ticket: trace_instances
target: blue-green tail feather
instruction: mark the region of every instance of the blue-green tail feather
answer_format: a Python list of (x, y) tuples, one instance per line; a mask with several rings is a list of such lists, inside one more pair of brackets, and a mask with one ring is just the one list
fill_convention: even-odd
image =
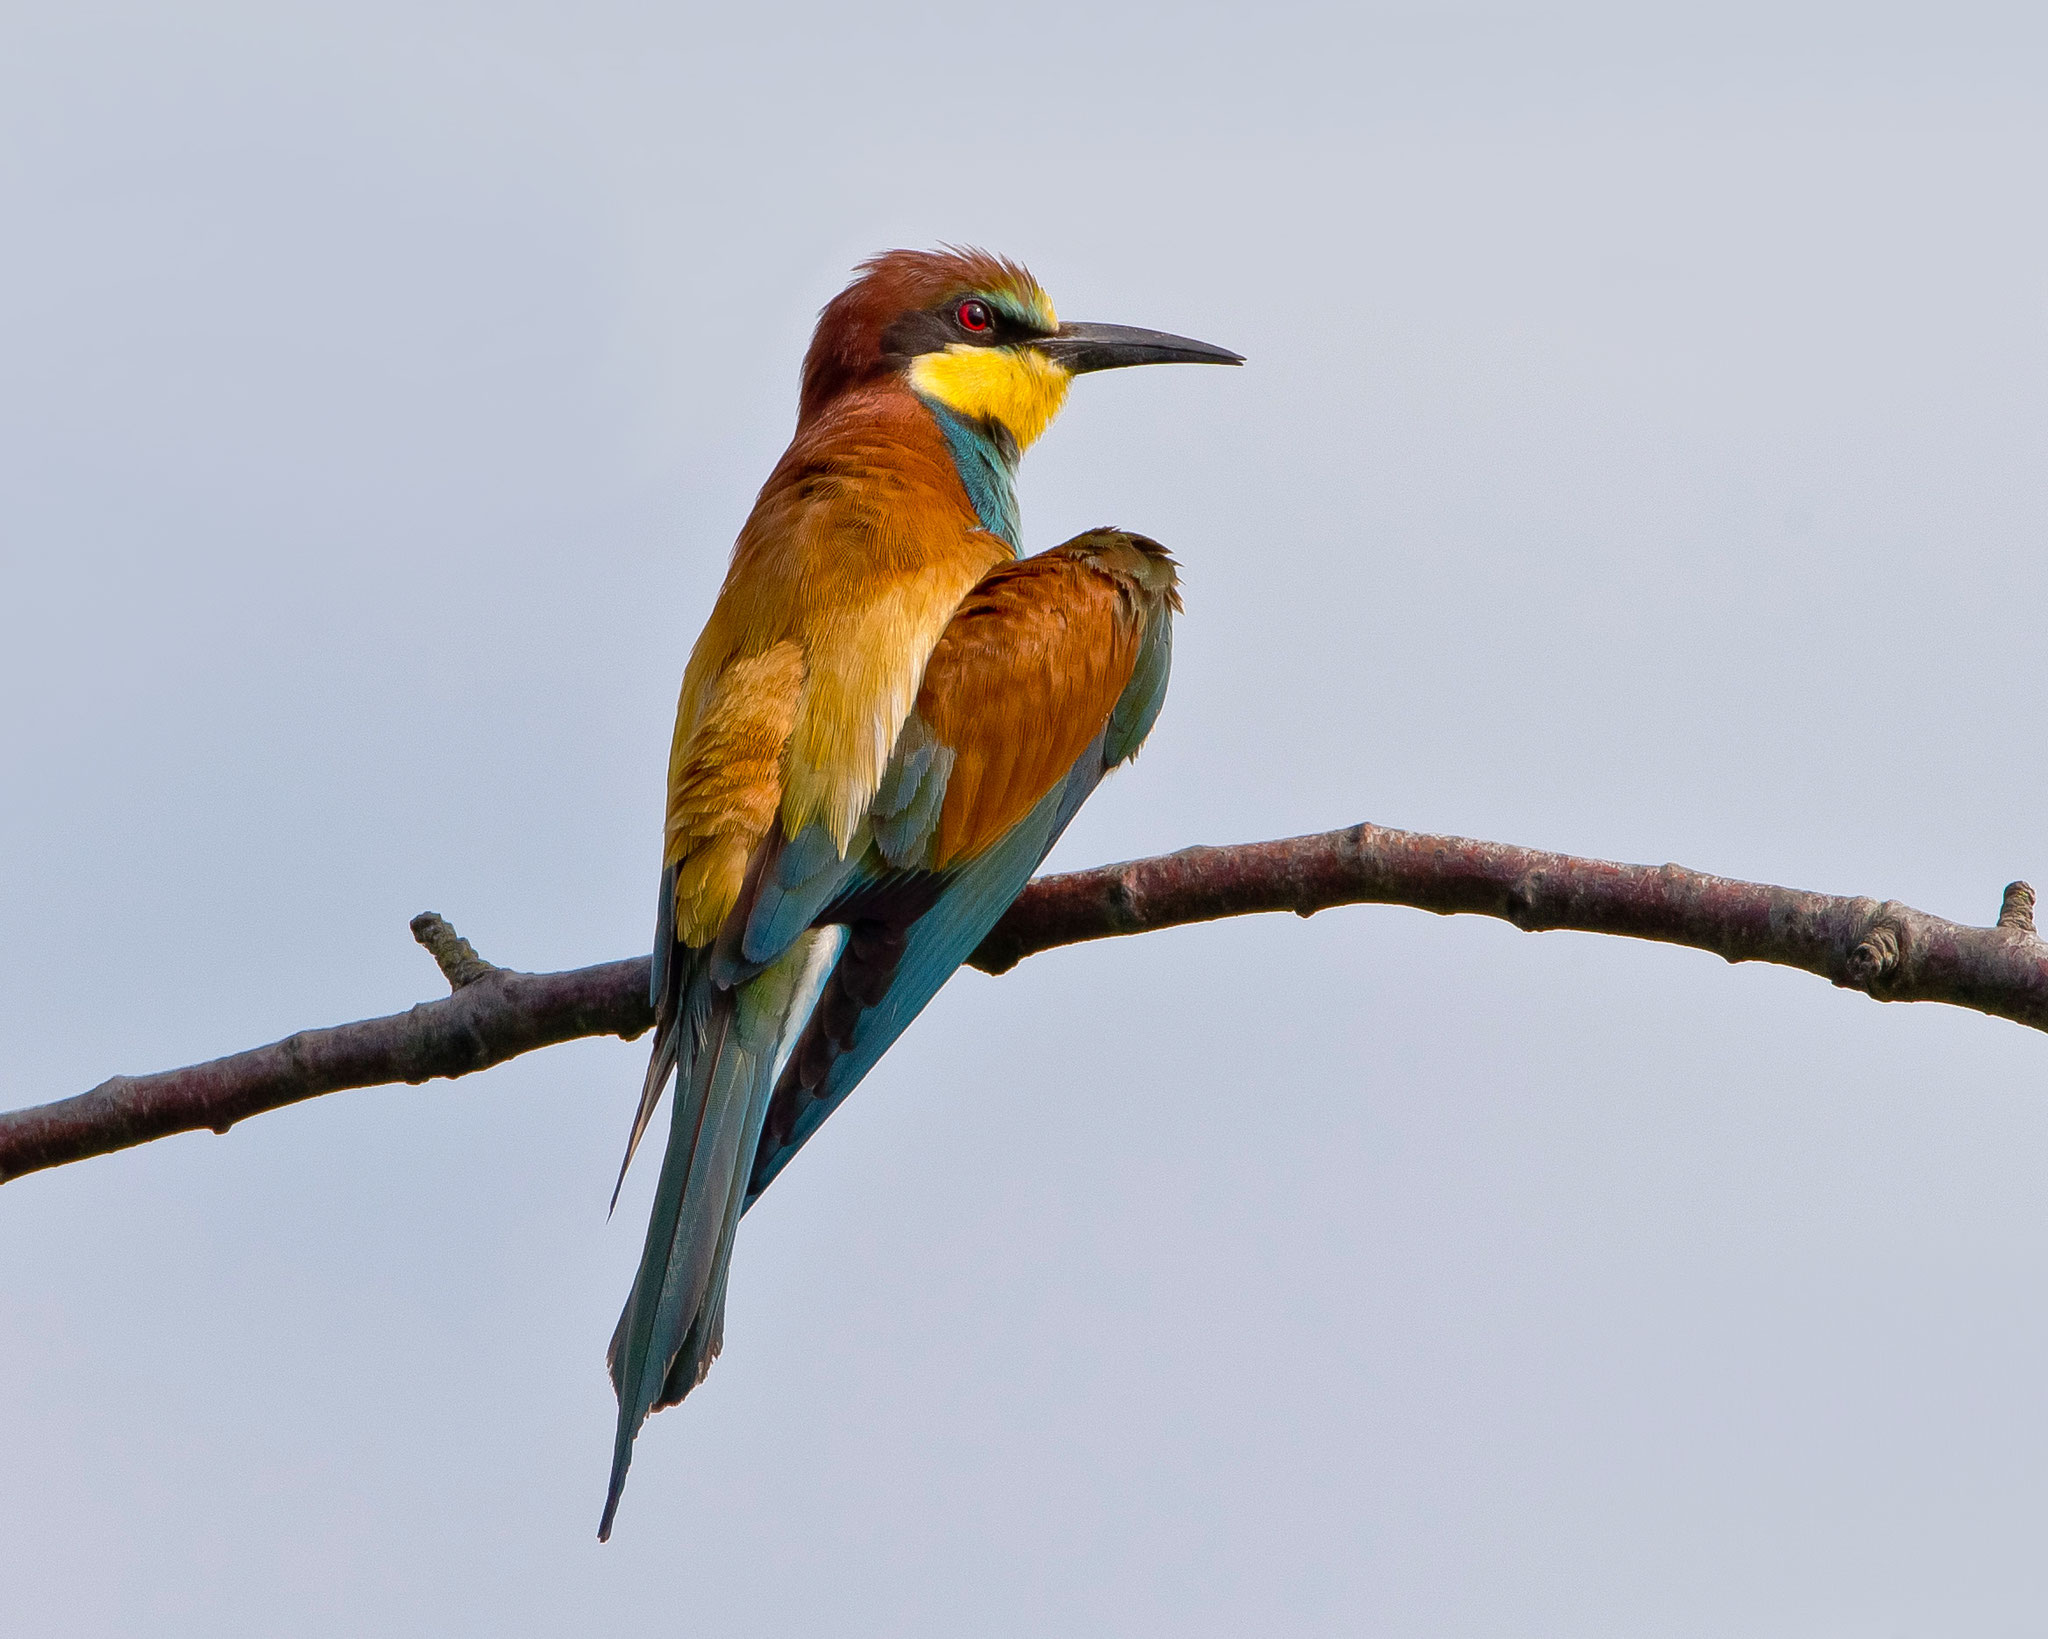
[[(670, 1130), (638, 1272), (613, 1341), (609, 1362), (619, 1405), (612, 1470), (598, 1537), (608, 1539), (625, 1481), (637, 1433), (651, 1411), (677, 1402), (701, 1381), (722, 1344), (724, 1294), (734, 1235), (774, 1083), (846, 940), (845, 929), (830, 928), (803, 935), (761, 973), (733, 991), (687, 999), (709, 1013), (702, 1039), (677, 1089)], [(699, 1007), (686, 1005), (679, 1023), (686, 1030)], [(699, 972), (692, 986), (713, 987), (708, 973)]]

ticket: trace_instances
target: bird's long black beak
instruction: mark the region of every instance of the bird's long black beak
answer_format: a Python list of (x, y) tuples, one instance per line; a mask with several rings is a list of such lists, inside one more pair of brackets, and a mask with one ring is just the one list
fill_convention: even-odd
[(1138, 327), (1097, 323), (1064, 323), (1055, 334), (1035, 342), (1038, 349), (1073, 374), (1140, 365), (1171, 363), (1243, 364), (1243, 356), (1225, 348), (1179, 336)]

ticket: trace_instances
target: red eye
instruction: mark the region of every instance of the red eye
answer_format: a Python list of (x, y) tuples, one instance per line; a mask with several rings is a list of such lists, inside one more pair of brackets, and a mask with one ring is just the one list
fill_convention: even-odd
[(976, 298), (961, 301), (956, 310), (956, 317), (960, 325), (969, 332), (987, 332), (992, 326), (992, 317), (986, 304)]

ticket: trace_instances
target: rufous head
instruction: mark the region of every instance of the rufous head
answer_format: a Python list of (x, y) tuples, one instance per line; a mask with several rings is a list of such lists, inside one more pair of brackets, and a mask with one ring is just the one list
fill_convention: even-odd
[(1117, 325), (1061, 322), (1044, 290), (1023, 266), (980, 250), (948, 248), (927, 253), (895, 249), (862, 262), (853, 281), (823, 309), (804, 365), (798, 421), (807, 421), (842, 393), (892, 377), (902, 377), (923, 399), (972, 423), (998, 430), (1017, 452), (1033, 443), (1060, 410), (1073, 376), (1103, 369), (1167, 362), (1241, 364), (1242, 356), (1223, 348), (1166, 333)]

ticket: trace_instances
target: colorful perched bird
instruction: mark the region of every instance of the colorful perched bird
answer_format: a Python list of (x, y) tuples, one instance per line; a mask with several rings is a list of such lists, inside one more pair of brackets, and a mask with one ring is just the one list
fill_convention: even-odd
[(1018, 459), (1058, 412), (1075, 374), (1154, 362), (1242, 363), (1226, 349), (1135, 327), (1064, 323), (1023, 267), (979, 251), (880, 254), (823, 310), (803, 366), (796, 435), (759, 494), (684, 677), (673, 740), (653, 968), (654, 1046), (626, 1156), (627, 1164), (672, 1074), (677, 1094), (642, 1260), (608, 1355), (620, 1410), (601, 1539), (608, 1537), (640, 1425), (700, 1383), (720, 1348), (732, 1237), (741, 1215), (992, 928), (1105, 773), (1135, 755), (1162, 705), (1177, 596), (1173, 559), (1146, 537), (1104, 528), (1022, 559), (1013, 478)]

